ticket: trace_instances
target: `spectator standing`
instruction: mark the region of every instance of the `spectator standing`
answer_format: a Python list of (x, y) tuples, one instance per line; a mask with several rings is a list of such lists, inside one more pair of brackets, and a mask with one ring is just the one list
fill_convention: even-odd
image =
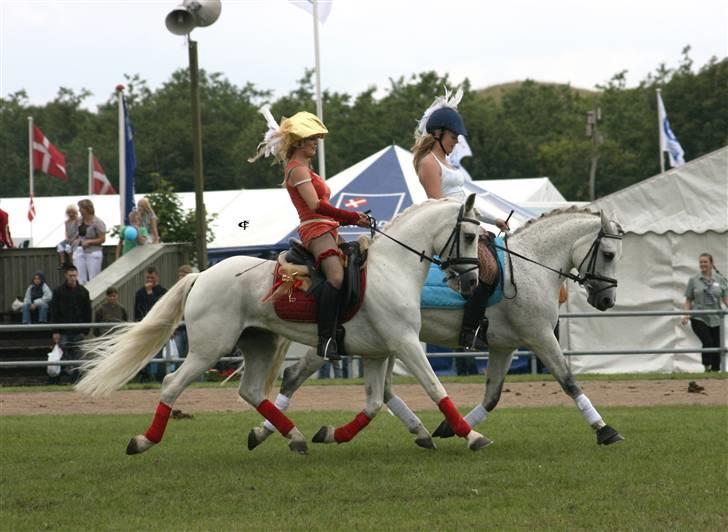
[(80, 224), (80, 220), (76, 206), (73, 204), (69, 204), (66, 209), (65, 232), (64, 239), (56, 247), (59, 257), (59, 270), (65, 269), (64, 267), (73, 263), (73, 254), (78, 244), (78, 228)]
[(0, 249), (5, 248), (13, 248), (14, 246), (12, 238), (10, 233), (9, 222), (9, 216), (7, 212), (1, 209), (0, 210)]
[[(102, 323), (123, 322), (129, 321), (126, 309), (118, 303), (118, 290), (113, 286), (106, 289), (106, 300), (96, 312), (94, 322)], [(100, 329), (96, 328), (93, 333), (97, 336), (104, 334)]]
[(158, 231), (158, 219), (149, 201), (145, 196), (138, 201), (137, 207), (140, 217), (140, 225), (146, 229), (149, 236), (147, 243), (160, 243), (160, 239)]
[[(72, 265), (65, 269), (65, 281), (53, 291), (51, 303), (51, 321), (58, 324), (75, 323), (90, 323), (92, 318), (91, 304), (89, 294), (85, 287), (78, 282), (78, 269)], [(83, 338), (82, 334), (88, 334), (88, 329), (83, 330), (73, 329), (55, 329), (53, 333), (53, 342), (60, 345), (63, 352), (63, 358), (74, 360), (80, 359), (81, 354), (78, 344)]]
[[(165, 294), (167, 290), (159, 284), (159, 274), (154, 266), (149, 266), (145, 272), (145, 285), (137, 291), (135, 295), (134, 316), (134, 321), (141, 321), (158, 301)], [(140, 378), (142, 382), (149, 379), (151, 375), (157, 375), (159, 372), (159, 365), (155, 363), (150, 364), (140, 372)], [(161, 357), (161, 352), (154, 357), (156, 358)]]
[(91, 200), (83, 199), (78, 202), (81, 217), (78, 229), (79, 239), (79, 244), (74, 253), (74, 263), (78, 271), (79, 282), (83, 285), (92, 280), (101, 271), (103, 258), (102, 245), (106, 239), (106, 227), (103, 221), (95, 215), (95, 209)]
[[(699, 274), (689, 278), (685, 293), (685, 301), (683, 306), (685, 310), (720, 310), (721, 302), (728, 307), (728, 282), (715, 267), (712, 255), (708, 253), (702, 253), (699, 257)], [(719, 333), (722, 316), (715, 314), (707, 314), (690, 317), (686, 315), (681, 319), (684, 326), (689, 320), (692, 330), (702, 343), (703, 348), (720, 348), (720, 337)], [(720, 352), (708, 353), (703, 352), (700, 357), (706, 372), (715, 371), (720, 371)]]
[(119, 236), (119, 242), (116, 249), (116, 259), (125, 254), (139, 245), (144, 245), (148, 240), (149, 235), (146, 228), (140, 225), (140, 214), (135, 210), (129, 213), (129, 225), (125, 225), (122, 229)]
[(22, 324), (29, 324), (32, 322), (31, 318), (33, 312), (37, 312), (37, 319), (38, 323), (48, 323), (49, 306), (53, 295), (51, 290), (45, 282), (44, 273), (39, 271), (34, 274), (30, 285), (25, 292), (22, 314)]

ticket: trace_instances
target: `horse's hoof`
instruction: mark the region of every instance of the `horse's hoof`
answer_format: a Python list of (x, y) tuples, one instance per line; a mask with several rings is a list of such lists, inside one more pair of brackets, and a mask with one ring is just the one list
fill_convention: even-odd
[(624, 441), (624, 437), (609, 425), (606, 425), (597, 430), (597, 445), (608, 445), (619, 442)]
[(419, 437), (414, 440), (417, 446), (427, 449), (432, 449), (436, 451), (437, 447), (432, 437), (428, 436), (426, 437)]
[(433, 437), (448, 438), (454, 436), (454, 432), (451, 427), (447, 420), (443, 420), (440, 424), (435, 430), (432, 435)]
[(471, 430), (471, 432), (467, 435), (468, 447), (471, 451), (476, 451), (491, 445), (493, 441), (479, 433)]
[(304, 440), (293, 439), (289, 441), (288, 446), (291, 451), (303, 455), (308, 455), (308, 449), (307, 442)]
[(132, 455), (139, 454), (147, 450), (155, 444), (142, 435), (138, 435), (130, 439), (126, 449), (126, 455)]
[(248, 449), (251, 451), (258, 446), (262, 442), (258, 440), (257, 436), (256, 435), (255, 429), (251, 429), (248, 435), (247, 446), (248, 444)]
[(322, 426), (317, 433), (313, 436), (312, 441), (315, 443), (334, 443), (335, 441), (333, 434), (334, 434), (334, 428), (331, 426)]

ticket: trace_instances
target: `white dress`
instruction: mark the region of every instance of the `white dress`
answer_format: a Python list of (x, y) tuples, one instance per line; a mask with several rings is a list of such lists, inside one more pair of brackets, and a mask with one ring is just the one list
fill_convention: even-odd
[[(467, 196), (464, 186), (465, 178), (465, 173), (462, 168), (453, 168), (448, 166), (441, 162), (435, 154), (431, 152), (430, 153), (437, 162), (441, 169), (441, 190), (442, 196), (455, 199), (461, 202), (465, 201)], [(478, 218), (483, 222), (488, 224), (495, 225), (496, 218), (486, 213), (479, 212)]]

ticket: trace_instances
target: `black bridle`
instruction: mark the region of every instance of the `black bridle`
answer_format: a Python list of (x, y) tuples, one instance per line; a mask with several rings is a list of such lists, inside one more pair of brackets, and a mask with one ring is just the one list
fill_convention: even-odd
[[(460, 239), (461, 227), (463, 223), (471, 223), (480, 226), (479, 220), (465, 216), (464, 205), (461, 205), (458, 215), (457, 221), (443, 247), (437, 257), (431, 257), (426, 254), (424, 250), (420, 252), (380, 230), (376, 226), (376, 220), (373, 216), (369, 215), (369, 211), (365, 212), (369, 219), (369, 227), (373, 238), (375, 233), (379, 233), (389, 239), (420, 257), (420, 262), (426, 260), (436, 265), (442, 270), (446, 270), (453, 266), (465, 264), (474, 265), (477, 269), (478, 263), (477, 257), (471, 258), (465, 258), (460, 256)], [(447, 255), (447, 259), (443, 260), (440, 257)], [(462, 275), (460, 272), (455, 274)], [(452, 256), (454, 252), (455, 257)]]
[[(509, 266), (511, 273), (511, 283), (514, 287), (516, 293), (511, 297), (515, 297), (517, 290), (513, 276), (513, 267), (510, 259), (510, 255), (515, 256), (524, 260), (540, 266), (559, 275), (559, 276), (572, 280), (580, 285), (584, 285), (590, 281), (597, 281), (605, 283), (603, 287), (593, 294), (594, 295), (605, 290), (618, 287), (618, 283), (617, 279), (604, 276), (596, 272), (596, 263), (599, 250), (603, 238), (608, 238), (618, 240), (622, 240), (623, 236), (617, 233), (608, 233), (601, 228), (580, 264), (576, 275), (569, 272), (565, 272), (560, 269), (556, 269), (513, 251), (508, 248), (508, 241), (507, 234), (504, 240), (506, 245), (504, 247), (494, 244), (495, 247), (504, 251), (509, 254)], [(587, 268), (583, 275), (581, 275), (582, 266), (588, 261)]]

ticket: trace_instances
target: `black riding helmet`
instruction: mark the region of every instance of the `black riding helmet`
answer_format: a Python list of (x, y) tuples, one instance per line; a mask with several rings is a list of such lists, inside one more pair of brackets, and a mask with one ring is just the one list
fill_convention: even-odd
[(459, 135), (467, 136), (467, 132), (462, 118), (456, 110), (450, 107), (442, 107), (432, 112), (432, 113), (428, 119), (426, 126), (426, 132), (431, 134), (434, 131), (438, 129), (447, 129)]

